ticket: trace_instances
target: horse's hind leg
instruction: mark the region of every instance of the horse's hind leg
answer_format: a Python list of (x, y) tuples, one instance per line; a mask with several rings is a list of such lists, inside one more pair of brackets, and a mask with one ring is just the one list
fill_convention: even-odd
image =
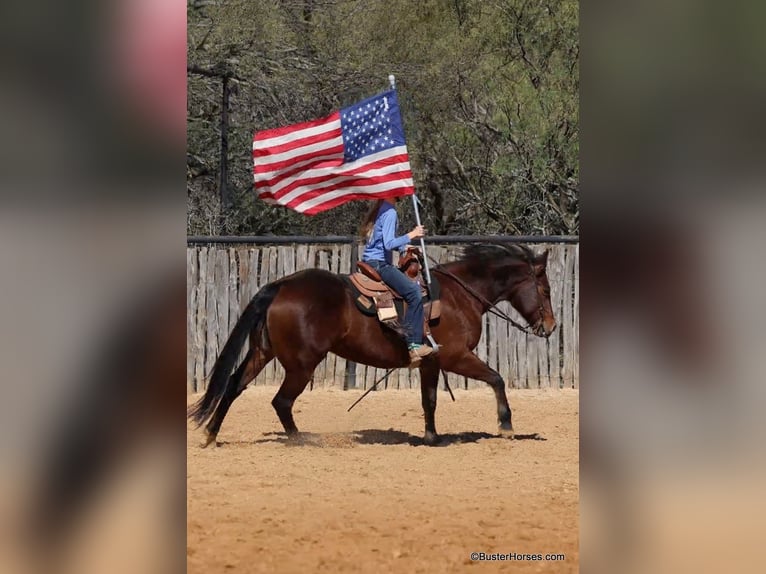
[(274, 357), (272, 351), (260, 349), (254, 350), (250, 349), (243, 361), (229, 380), (226, 390), (206, 428), (207, 437), (202, 447), (207, 446), (215, 440), (223, 421), (235, 399), (241, 394), (248, 385)]
[(271, 403), (277, 414), (288, 436), (298, 434), (298, 430), (293, 419), (292, 410), (293, 405), (298, 396), (302, 393), (311, 378), (313, 371), (313, 369), (295, 369), (287, 371), (283, 382)]

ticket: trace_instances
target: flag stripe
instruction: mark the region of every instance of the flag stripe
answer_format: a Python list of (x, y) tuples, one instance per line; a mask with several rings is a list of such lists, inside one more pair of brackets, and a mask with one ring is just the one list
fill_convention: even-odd
[(390, 182), (364, 188), (360, 188), (342, 189), (323, 194), (311, 200), (305, 201), (298, 204), (293, 208), (300, 213), (314, 214), (355, 199), (377, 199), (387, 197), (393, 197), (414, 194), (414, 185), (412, 180), (406, 181), (400, 181), (396, 182)]
[[(299, 156), (279, 162), (262, 165), (256, 165), (255, 172), (259, 179), (270, 179), (284, 176), (289, 173), (294, 173), (296, 167), (327, 167), (330, 165), (341, 165), (343, 157), (343, 145), (341, 144), (325, 150), (314, 151), (304, 156)], [(334, 163), (324, 163), (334, 161)]]
[(259, 152), (266, 154), (259, 161), (259, 165), (266, 170), (271, 170), (276, 166), (280, 166), (287, 162), (302, 158), (332, 149), (340, 148), (341, 150), (344, 142), (340, 133), (336, 137), (328, 139), (323, 139), (318, 142), (312, 143), (278, 153)]
[(374, 176), (367, 174), (355, 176), (336, 178), (325, 182), (321, 185), (314, 183), (300, 187), (293, 191), (285, 195), (277, 197), (267, 192), (260, 193), (258, 197), (269, 197), (277, 200), (282, 204), (291, 206), (293, 202), (297, 200), (304, 201), (312, 198), (319, 194), (344, 187), (364, 187), (394, 181), (406, 181), (411, 180), (412, 176), (408, 167), (394, 172)]
[(405, 194), (406, 190), (413, 187), (412, 180), (398, 178), (392, 181), (380, 182), (368, 185), (361, 186), (357, 185), (347, 185), (343, 183), (320, 189), (316, 189), (300, 197), (286, 203), (281, 201), (277, 202), (280, 204), (300, 212), (304, 212), (325, 202), (345, 196), (353, 195), (366, 197), (377, 193), (386, 192), (403, 191), (399, 195)]
[(397, 178), (402, 179), (412, 178), (410, 166), (406, 162), (382, 168), (329, 178), (325, 177), (305, 178), (297, 181), (289, 188), (283, 189), (277, 193), (267, 188), (259, 192), (259, 197), (270, 197), (284, 202), (288, 202), (312, 189), (317, 189), (346, 182), (350, 185), (355, 181), (359, 185), (363, 185), (369, 181), (383, 181)]
[(328, 131), (336, 129), (340, 127), (340, 112), (336, 112), (329, 117), (321, 119), (285, 127), (261, 131), (255, 134), (253, 148), (256, 149), (264, 149), (271, 146), (284, 144), (293, 139), (307, 137)]
[(333, 154), (323, 161), (314, 161), (310, 160), (299, 164), (293, 164), (293, 169), (285, 169), (278, 172), (276, 176), (270, 177), (270, 173), (262, 174), (254, 173), (254, 179), (256, 187), (272, 187), (277, 186), (282, 182), (286, 184), (300, 177), (309, 171), (318, 173), (321, 170), (326, 170), (339, 169), (343, 165), (342, 161), (337, 154)]
[(356, 161), (337, 166), (322, 166), (307, 170), (303, 168), (295, 170), (293, 174), (267, 179), (260, 175), (256, 179), (255, 184), (257, 189), (270, 188), (271, 193), (276, 195), (287, 188), (293, 188), (304, 180), (310, 180), (314, 183), (319, 183), (326, 178), (344, 175), (354, 175), (369, 169), (378, 169), (388, 166), (392, 167), (398, 164), (405, 164), (409, 168), (406, 146), (402, 146), (364, 157)]
[(270, 147), (266, 149), (258, 148), (254, 148), (253, 153), (253, 158), (265, 158), (264, 161), (269, 161), (274, 156), (278, 154), (296, 149), (301, 147), (328, 141), (329, 140), (338, 139), (342, 137), (342, 131), (339, 125), (336, 129), (324, 133), (312, 135)]

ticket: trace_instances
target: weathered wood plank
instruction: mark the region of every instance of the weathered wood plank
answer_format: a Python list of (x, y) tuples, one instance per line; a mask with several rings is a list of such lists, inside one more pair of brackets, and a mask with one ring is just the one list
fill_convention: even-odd
[(240, 284), (238, 270), (238, 255), (236, 249), (232, 248), (228, 249), (229, 265), (229, 293), (228, 300), (229, 304), (228, 315), (228, 328), (227, 337), (233, 329), (240, 315), (239, 310), (239, 296)]
[(573, 324), (572, 331), (573, 349), (572, 353), (573, 367), (573, 384), (574, 388), (579, 388), (579, 244), (574, 246), (575, 257), (574, 266), (574, 291), (573, 314)]
[(249, 278), (250, 272), (250, 249), (241, 249), (238, 253), (237, 264), (238, 266), (237, 273), (239, 285), (238, 296), (239, 309), (238, 310), (238, 316), (241, 316), (251, 297)]
[(317, 261), (318, 245), (311, 244), (308, 249), (307, 260), (307, 268), (317, 268)]
[(186, 342), (187, 360), (187, 393), (192, 393), (196, 392), (196, 386), (194, 376), (196, 351), (194, 337), (194, 330), (196, 326), (196, 281), (198, 276), (197, 257), (197, 250), (187, 248), (186, 256), (187, 272), (187, 338)]
[(259, 268), (261, 263), (262, 251), (259, 249), (248, 249), (248, 276), (247, 276), (248, 292), (246, 299), (240, 302), (242, 303), (241, 307), (243, 311), (249, 302), (256, 294), (259, 290)]
[[(535, 344), (537, 348), (538, 369), (538, 379), (540, 388), (551, 388), (551, 380), (549, 370), (549, 363), (548, 359), (549, 355), (550, 340), (545, 338), (535, 337)], [(546, 249), (550, 249), (551, 245), (549, 244), (543, 244), (536, 250), (540, 253)]]
[[(520, 388), (530, 388), (530, 384), (528, 378), (528, 363), (530, 359), (528, 352), (528, 335), (518, 330), (517, 331), (517, 352), (519, 368), (519, 376)], [(520, 314), (516, 313), (514, 318), (523, 322)]]
[(207, 276), (207, 264), (208, 248), (202, 247), (199, 252), (198, 258), (199, 266), (199, 274), (197, 280), (197, 312), (196, 310), (197, 323), (195, 331), (195, 345), (197, 350), (197, 354), (195, 358), (195, 379), (198, 390), (205, 389), (207, 384), (205, 366), (206, 358), (207, 320), (207, 307), (206, 303), (207, 297), (207, 291), (205, 283)]
[[(507, 321), (497, 318), (496, 333), (498, 348), (498, 364), (496, 369), (508, 386), (513, 376), (510, 364), (510, 349), (511, 347)], [(507, 314), (509, 311), (509, 303), (503, 302), (498, 305), (500, 311)]]
[(339, 262), (339, 273), (344, 274), (349, 274), (351, 271), (351, 263), (352, 245), (345, 244), (340, 247)]
[(302, 271), (310, 267), (308, 263), (308, 254), (309, 246), (305, 244), (301, 244), (296, 247), (296, 259), (295, 263), (296, 271)]
[(517, 351), (518, 363), (519, 370), (517, 376), (518, 384), (518, 388), (528, 388), (527, 375), (527, 364), (528, 360), (527, 351), (527, 336), (519, 331), (517, 331), (516, 341), (517, 343), (516, 347)]
[(209, 377), (218, 354), (218, 312), (217, 308), (218, 302), (216, 294), (215, 273), (217, 258), (217, 250), (211, 248), (208, 252), (208, 272), (205, 278), (205, 289), (207, 293), (206, 300), (206, 309), (205, 311), (207, 319), (206, 344), (205, 371), (205, 376)]
[(564, 387), (573, 387), (574, 368), (573, 351), (574, 353), (573, 338), (573, 316), (574, 278), (574, 250), (568, 246), (565, 249), (565, 265), (562, 280), (563, 290), (563, 294), (561, 322), (561, 335), (563, 342), (563, 350), (564, 354), (563, 359), (562, 375)]
[(329, 270), (336, 275), (339, 271), (340, 260), (339, 262), (340, 255), (340, 245), (333, 245), (328, 253), (330, 266)]
[(548, 356), (548, 350), (549, 342), (544, 338), (536, 338), (535, 343), (537, 347), (538, 368), (539, 386), (541, 388), (550, 388), (551, 384), (549, 373)]
[(541, 379), (539, 355), (541, 351), (541, 340), (537, 337), (529, 334), (527, 342), (527, 350), (529, 358), (528, 364), (528, 380), (531, 388), (540, 388), (541, 384)]
[(563, 285), (562, 278), (564, 270), (564, 262), (565, 252), (561, 245), (557, 245), (550, 248), (548, 263), (548, 274), (551, 291), (551, 303), (554, 316), (558, 326), (549, 339), (548, 349), (548, 363), (550, 383), (553, 388), (560, 388), (562, 380), (561, 363), (561, 342), (563, 303)]
[(229, 272), (228, 268), (229, 260), (227, 251), (224, 249), (217, 249), (215, 255), (216, 260), (215, 267), (215, 281), (214, 288), (217, 296), (216, 305), (216, 310), (218, 323), (217, 328), (217, 344), (218, 352), (223, 349), (229, 334), (229, 327), (228, 323), (229, 315)]
[(285, 253), (286, 258), (285, 265), (285, 274), (290, 275), (294, 274), (296, 270), (296, 250), (294, 244), (288, 247)]

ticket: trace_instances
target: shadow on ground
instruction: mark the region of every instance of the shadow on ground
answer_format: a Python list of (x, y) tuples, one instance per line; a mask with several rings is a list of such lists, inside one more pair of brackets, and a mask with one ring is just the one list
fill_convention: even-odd
[[(289, 436), (283, 432), (277, 432), (263, 433), (263, 438), (250, 441), (219, 441), (216, 446), (238, 446), (267, 443), (278, 443), (287, 446), (303, 446), (349, 448), (358, 445), (397, 445), (424, 446), (423, 438), (409, 433), (392, 429), (385, 430), (377, 429), (366, 429), (349, 433), (329, 433), (321, 434), (317, 433), (301, 432), (293, 436)], [(456, 444), (467, 444), (476, 443), (482, 440), (511, 440), (506, 436), (482, 432), (464, 432), (462, 433), (444, 434), (440, 435), (440, 443), (436, 446), (448, 446)], [(512, 440), (530, 440), (543, 441), (548, 440), (537, 433), (516, 434)]]

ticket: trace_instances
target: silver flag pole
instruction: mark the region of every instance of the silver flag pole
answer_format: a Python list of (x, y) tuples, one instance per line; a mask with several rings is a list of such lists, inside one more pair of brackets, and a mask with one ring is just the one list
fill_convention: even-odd
[[(420, 237), (420, 243), (421, 251), (423, 255), (423, 261), (426, 283), (429, 287), (431, 283), (430, 271), (429, 267), (428, 258), (426, 254), (424, 238)], [(412, 196), (415, 215), (417, 225), (420, 226), (421, 222), (419, 211), (419, 204), (420, 202), (415, 193)]]
[[(420, 246), (423, 257), (424, 278), (426, 282), (426, 286), (430, 288), (431, 282), (430, 270), (426, 251), (424, 238), (420, 237)], [(413, 193), (412, 197), (415, 216), (417, 225), (422, 226), (419, 211), (419, 206), (420, 202), (415, 193)], [(387, 77), (390, 83), (391, 89), (396, 90), (395, 75), (391, 74)], [(428, 338), (430, 344), (434, 349), (438, 349), (438, 345), (429, 333)]]

